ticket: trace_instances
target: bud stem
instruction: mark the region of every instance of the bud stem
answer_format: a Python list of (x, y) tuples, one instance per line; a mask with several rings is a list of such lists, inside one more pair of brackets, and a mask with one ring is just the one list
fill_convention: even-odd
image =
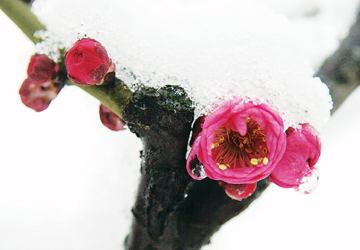
[(45, 27), (39, 22), (37, 18), (30, 10), (30, 6), (27, 4), (19, 0), (0, 0), (0, 9), (17, 25), (30, 40), (34, 43), (39, 42), (39, 39), (34, 37), (34, 33), (39, 30), (45, 30)]
[[(104, 105), (107, 107), (114, 113), (121, 118), (122, 116), (122, 112), (128, 103), (132, 96), (132, 91), (122, 82), (118, 79), (116, 79), (117, 85), (113, 86), (114, 85), (108, 86), (110, 85), (102, 86), (97, 85), (89, 86), (83, 86), (75, 85), (80, 88), (100, 101)], [(69, 79), (67, 84), (74, 85)]]

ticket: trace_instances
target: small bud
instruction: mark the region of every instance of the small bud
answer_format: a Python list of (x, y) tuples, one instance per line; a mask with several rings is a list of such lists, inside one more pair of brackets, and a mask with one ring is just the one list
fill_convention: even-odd
[(95, 40), (86, 38), (76, 42), (72, 48), (66, 53), (65, 58), (65, 62), (68, 73), (68, 78), (78, 85), (87, 86), (98, 84), (102, 84), (106, 74), (115, 71), (115, 65), (111, 61), (104, 47), (98, 42)]
[(250, 196), (255, 192), (256, 188), (256, 183), (244, 184), (231, 184), (220, 181), (219, 184), (223, 189), (224, 187), (225, 192), (228, 196), (234, 200), (240, 201)]
[(38, 112), (45, 110), (49, 105), (51, 101), (55, 98), (62, 88), (64, 84), (56, 82), (56, 84), (51, 80), (44, 83), (37, 83), (34, 79), (29, 77), (23, 83), (19, 91), (20, 96), (23, 104), (32, 109)]
[(51, 101), (55, 98), (60, 91), (64, 85), (59, 79), (59, 65), (57, 64), (45, 55), (36, 54), (31, 57), (28, 67), (27, 71), (28, 77), (23, 83), (19, 91), (20, 96), (23, 103), (28, 107), (38, 112), (45, 110), (49, 105)]
[(44, 83), (48, 81), (54, 77), (58, 72), (59, 70), (59, 66), (53, 61), (48, 57), (45, 55), (40, 54), (36, 54), (31, 57), (30, 62), (28, 66), (27, 73), (29, 78), (32, 78), (33, 81), (39, 83)]
[(125, 128), (126, 123), (119, 117), (115, 114), (108, 108), (105, 106), (101, 104), (99, 114), (100, 112), (100, 119), (103, 125), (110, 129), (111, 130), (115, 131), (124, 130)]

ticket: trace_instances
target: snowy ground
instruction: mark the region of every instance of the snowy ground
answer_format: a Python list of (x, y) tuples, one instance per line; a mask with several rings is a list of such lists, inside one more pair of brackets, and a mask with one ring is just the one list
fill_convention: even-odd
[[(26, 68), (33, 49), (32, 43), (0, 12), (1, 33), (3, 34), (1, 43), (0, 73), (3, 87), (0, 96), (1, 121), (0, 128), (0, 250), (61, 250), (65, 249), (84, 250), (120, 250), (131, 221), (131, 210), (139, 174), (139, 152), (141, 145), (137, 138), (128, 131), (113, 132), (102, 126), (98, 117), (98, 102), (76, 87), (66, 87), (45, 112), (37, 113), (23, 106), (18, 95), (18, 90), (26, 75)], [(356, 142), (360, 139), (360, 89), (358, 89), (336, 113), (327, 127), (324, 135), (323, 150), (319, 164), (320, 168), (320, 182), (316, 191), (310, 195), (301, 195), (291, 190), (286, 190), (273, 185), (245, 212), (228, 223), (213, 237), (212, 244), (203, 248), (207, 250), (232, 249), (263, 249), (290, 250), (305, 249), (309, 250), (322, 249), (360, 249), (360, 243), (358, 239), (360, 219), (357, 186), (360, 164), (357, 157), (359, 147)]]

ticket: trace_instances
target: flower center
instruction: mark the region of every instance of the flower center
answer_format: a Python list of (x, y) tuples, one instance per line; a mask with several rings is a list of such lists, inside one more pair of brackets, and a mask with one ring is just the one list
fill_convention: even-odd
[(231, 130), (229, 126), (223, 126), (215, 131), (211, 154), (213, 159), (222, 170), (229, 169), (235, 169), (245, 167), (251, 167), (263, 163), (265, 166), (268, 162), (268, 157), (267, 140), (265, 132), (261, 128), (257, 121), (250, 119), (252, 118), (246, 117), (247, 127), (247, 132), (243, 137), (239, 132)]

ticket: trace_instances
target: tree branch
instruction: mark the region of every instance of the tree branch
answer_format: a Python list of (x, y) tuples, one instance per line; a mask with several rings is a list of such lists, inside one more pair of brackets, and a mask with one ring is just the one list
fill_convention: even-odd
[[(80, 88), (96, 98), (113, 112), (120, 117), (122, 116), (122, 112), (125, 107), (128, 103), (132, 95), (132, 93), (128, 87), (124, 83), (117, 78), (115, 85), (101, 86), (82, 86), (76, 85), (69, 80), (65, 81), (67, 85), (74, 85)], [(39, 30), (45, 30), (45, 26), (40, 23), (37, 18), (30, 10), (30, 6), (24, 2), (20, 0), (0, 0), (0, 9), (15, 23), (34, 44), (41, 41), (38, 38), (34, 37), (34, 33)], [(60, 64), (62, 73), (65, 79), (67, 74), (65, 67), (64, 60), (61, 60)]]
[(34, 33), (39, 30), (45, 30), (45, 26), (40, 23), (37, 18), (30, 10), (30, 6), (27, 4), (19, 0), (0, 0), (0, 9), (15, 23), (32, 42), (36, 43), (40, 41), (38, 38), (34, 37)]
[[(184, 199), (185, 190), (191, 179), (188, 175), (185, 168), (185, 156), (187, 148), (187, 144), (192, 122), (194, 115), (191, 101), (184, 90), (180, 87), (174, 86), (166, 86), (159, 89), (149, 88), (145, 87), (135, 92), (133, 98), (124, 112), (123, 118), (133, 133), (140, 137), (143, 143), (141, 170), (142, 175), (135, 204), (132, 210), (134, 217), (132, 229), (126, 241), (126, 249), (132, 250), (139, 249), (172, 249), (173, 236), (163, 238), (164, 231), (167, 227), (170, 217), (179, 205)], [(173, 232), (176, 230), (176, 223), (170, 230)], [(169, 244), (164, 248), (164, 240)]]
[[(80, 88), (100, 101), (104, 105), (107, 107), (118, 116), (122, 118), (122, 113), (124, 109), (130, 100), (132, 96), (132, 91), (120, 80), (116, 78), (115, 80), (115, 84), (113, 85), (99, 86), (95, 85), (91, 86), (83, 86), (75, 85)], [(68, 81), (68, 85), (74, 85), (69, 79)]]
[(336, 111), (350, 94), (359, 86), (360, 82), (360, 14), (359, 12), (355, 24), (351, 28), (347, 37), (342, 41), (338, 50), (334, 54), (327, 58), (316, 74), (324, 82), (328, 85), (333, 100), (334, 106), (332, 112)]

